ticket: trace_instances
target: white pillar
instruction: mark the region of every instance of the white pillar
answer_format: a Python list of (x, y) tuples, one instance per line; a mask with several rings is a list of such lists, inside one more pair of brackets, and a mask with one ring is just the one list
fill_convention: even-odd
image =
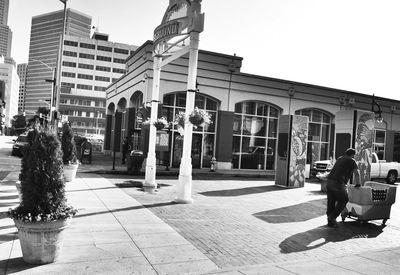
[(145, 179), (144, 188), (146, 192), (153, 193), (157, 186), (155, 179), (156, 179), (156, 156), (155, 152), (156, 138), (156, 129), (153, 123), (157, 118), (158, 112), (159, 95), (160, 79), (160, 74), (161, 70), (160, 63), (162, 60), (162, 56), (154, 56), (153, 73), (153, 81), (152, 94), (151, 109), (150, 124), (149, 141), (148, 152), (146, 162)]
[[(180, 167), (178, 186), (178, 196), (175, 200), (175, 202), (180, 203), (193, 203), (192, 194), (192, 164), (191, 153), (192, 141), (193, 125), (186, 119), (185, 123), (184, 132), (183, 152)], [(196, 82), (197, 72), (198, 56), (199, 34), (198, 32), (191, 32), (190, 35), (189, 63), (188, 76), (186, 102), (186, 114), (190, 114), (194, 109), (195, 98)]]

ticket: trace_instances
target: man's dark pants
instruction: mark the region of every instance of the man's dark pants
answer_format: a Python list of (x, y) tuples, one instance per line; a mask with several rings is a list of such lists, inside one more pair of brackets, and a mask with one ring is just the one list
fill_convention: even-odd
[(340, 214), (345, 207), (348, 201), (348, 196), (346, 184), (342, 184), (335, 181), (331, 180), (328, 179), (327, 184), (327, 211), (326, 213), (329, 219), (335, 220)]

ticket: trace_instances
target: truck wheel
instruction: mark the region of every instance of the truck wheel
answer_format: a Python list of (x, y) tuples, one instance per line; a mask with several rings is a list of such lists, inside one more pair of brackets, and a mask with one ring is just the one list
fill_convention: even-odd
[(394, 171), (389, 171), (388, 176), (387, 174), (386, 182), (389, 184), (394, 184), (397, 180), (397, 173)]

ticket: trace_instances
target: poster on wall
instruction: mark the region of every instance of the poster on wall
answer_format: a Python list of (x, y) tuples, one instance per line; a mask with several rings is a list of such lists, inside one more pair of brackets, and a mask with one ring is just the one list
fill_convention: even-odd
[(368, 112), (357, 111), (356, 121), (355, 144), (355, 148), (356, 152), (355, 159), (358, 165), (360, 172), (360, 179), (362, 183), (370, 180), (371, 165), (372, 159), (372, 153), (374, 138), (374, 124), (375, 122), (374, 113)]
[(303, 187), (305, 179), (305, 172), (307, 152), (308, 125), (308, 117), (295, 115), (292, 120), (291, 135), (290, 158), (288, 180), (289, 178), (288, 186), (295, 187)]

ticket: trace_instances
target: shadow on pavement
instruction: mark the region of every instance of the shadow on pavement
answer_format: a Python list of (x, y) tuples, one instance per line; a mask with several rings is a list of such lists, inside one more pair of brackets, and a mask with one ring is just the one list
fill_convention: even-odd
[(164, 206), (175, 205), (176, 203), (172, 201), (170, 202), (160, 203), (144, 205), (129, 207), (112, 210), (108, 210), (90, 213), (83, 214), (79, 214), (79, 211), (78, 214), (73, 218), (79, 218), (84, 217), (97, 215), (102, 214), (119, 212), (131, 210), (137, 210), (145, 208), (161, 207)]
[(325, 215), (326, 209), (326, 199), (318, 199), (298, 204), (280, 208), (264, 211), (253, 214), (256, 217), (260, 219), (269, 223), (280, 223), (299, 222), (308, 220)]
[(287, 190), (287, 188), (282, 187), (273, 185), (275, 186), (263, 186), (249, 187), (236, 189), (226, 190), (221, 190), (209, 191), (198, 193), (205, 196), (216, 197), (229, 197), (247, 195), (260, 193), (276, 191)]
[(372, 223), (362, 224), (362, 225), (355, 222), (348, 222), (346, 223), (339, 223), (339, 228), (332, 228), (325, 226), (321, 226), (308, 231), (307, 231), (293, 235), (285, 239), (279, 246), (281, 250), (281, 253), (291, 253), (304, 251), (314, 249), (324, 245), (330, 242), (342, 242), (350, 239), (363, 238), (376, 238), (382, 231), (383, 227), (377, 225)]

